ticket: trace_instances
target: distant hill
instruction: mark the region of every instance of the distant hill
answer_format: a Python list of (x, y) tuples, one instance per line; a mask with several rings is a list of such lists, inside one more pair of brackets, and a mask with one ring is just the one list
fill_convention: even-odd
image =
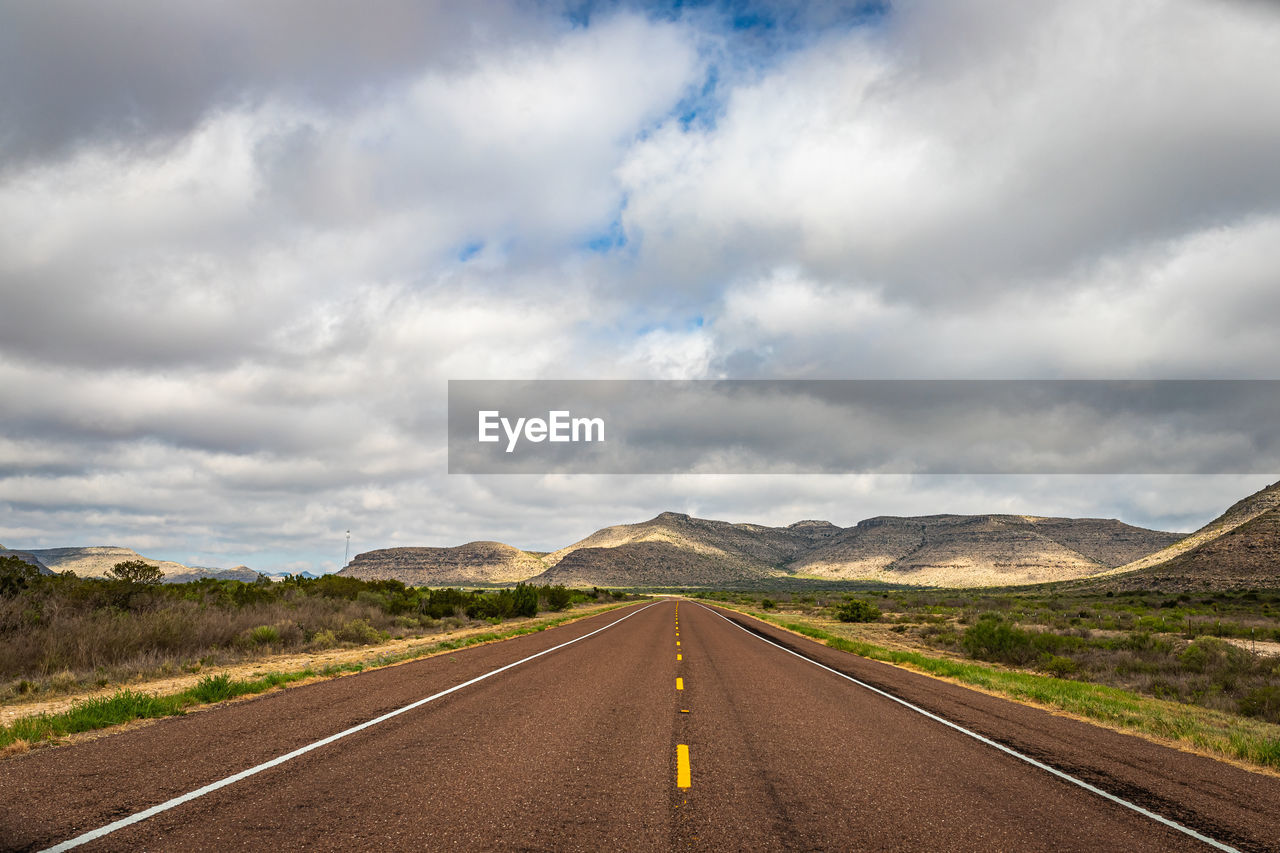
[(45, 549), (31, 549), (26, 552), (37, 557), (43, 564), (57, 574), (69, 570), (80, 577), (101, 577), (116, 564), (127, 561), (139, 560), (160, 568), (166, 576), (191, 573), (193, 569), (179, 563), (146, 558), (131, 549), (111, 546), (91, 546), (87, 547), (69, 547)]
[(1113, 519), (1076, 519), (1005, 515), (940, 515), (916, 517), (879, 517), (862, 521), (801, 557), (788, 567), (795, 574), (836, 579), (864, 579), (931, 586), (977, 586), (1040, 583), (1093, 575), (1182, 538), (1180, 534), (1136, 528)]
[(396, 578), (407, 583), (425, 585), (530, 582), (602, 587), (737, 586), (795, 576), (839, 580), (867, 580), (927, 586), (964, 586), (1009, 585), (1073, 579), (1096, 574), (1181, 539), (1183, 535), (1143, 529), (1114, 520), (1050, 518), (1013, 515), (877, 517), (844, 529), (825, 521), (805, 520), (781, 528), (697, 518), (682, 513), (664, 512), (644, 522), (606, 527), (571, 545), (543, 555), (495, 542), (479, 542), (453, 548), (393, 548), (359, 554), (341, 574), (369, 579)]
[(547, 567), (537, 556), (500, 542), (480, 541), (454, 547), (399, 547), (360, 553), (337, 574), (366, 580), (397, 579), (409, 584), (435, 586), (519, 582), (540, 573)]
[(223, 580), (236, 580), (248, 583), (256, 582), (260, 573), (246, 566), (243, 565), (227, 569), (211, 567), (193, 567), (186, 572), (167, 574), (164, 580), (165, 583), (177, 583), (193, 581), (208, 578)]
[(1223, 535), (1269, 511), (1280, 508), (1280, 482), (1276, 482), (1235, 503), (1221, 515), (1189, 535), (1162, 549), (1137, 558), (1117, 568), (1116, 572), (1129, 572), (1154, 566), (1167, 562)]
[(1172, 546), (1130, 563), (1094, 582), (1105, 587), (1123, 590), (1148, 589), (1168, 590), (1267, 588), (1280, 588), (1280, 483), (1275, 483), (1234, 504), (1220, 516)]
[[(604, 528), (573, 544), (547, 555), (543, 562), (553, 567), (575, 552), (584, 549), (611, 549), (641, 543), (664, 543), (673, 547), (667, 554), (687, 553), (720, 560), (727, 569), (745, 569), (756, 573), (773, 574), (785, 573), (784, 566), (815, 546), (839, 533), (842, 529), (826, 521), (800, 521), (786, 527), (773, 527), (694, 518), (683, 513), (663, 512), (654, 518), (637, 524), (621, 525)], [(652, 550), (632, 553), (658, 553)]]
[(532, 583), (572, 586), (627, 587), (718, 586), (748, 585), (752, 581), (779, 576), (781, 572), (764, 568), (760, 564), (726, 555), (715, 555), (680, 547), (669, 542), (657, 541), (627, 542), (613, 547), (592, 547), (580, 548), (567, 554), (555, 565), (531, 579)]
[(118, 563), (138, 560), (160, 568), (165, 574), (164, 583), (180, 583), (208, 577), (253, 581), (257, 579), (257, 573), (243, 566), (232, 569), (189, 567), (179, 563), (148, 558), (130, 549), (112, 546), (88, 546), (41, 549), (30, 549), (23, 551), (0, 550), (0, 556), (16, 556), (41, 568), (44, 573), (58, 574), (68, 570), (81, 577), (102, 577)]

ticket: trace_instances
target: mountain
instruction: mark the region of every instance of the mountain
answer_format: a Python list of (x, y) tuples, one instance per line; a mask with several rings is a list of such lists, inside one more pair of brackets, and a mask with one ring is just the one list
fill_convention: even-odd
[(1280, 481), (1234, 504), (1220, 516), (1172, 546), (1130, 563), (1096, 581), (1100, 585), (1121, 590), (1152, 589), (1162, 590), (1280, 588)]
[(179, 583), (199, 580), (207, 578), (222, 580), (236, 580), (248, 583), (256, 582), (260, 573), (243, 565), (227, 569), (212, 567), (191, 567), (188, 571), (169, 574), (164, 578), (164, 583)]
[(1076, 519), (1005, 515), (939, 515), (916, 517), (879, 517), (865, 520), (833, 537), (787, 567), (799, 575), (836, 579), (864, 579), (929, 586), (973, 586), (1027, 584), (1071, 579), (1095, 574), (1177, 541), (1182, 535), (1134, 527), (1112, 519)]
[(548, 555), (543, 562), (553, 567), (576, 551), (589, 548), (606, 549), (638, 543), (666, 543), (679, 551), (722, 560), (728, 565), (747, 567), (766, 573), (780, 573), (783, 566), (815, 546), (839, 533), (842, 529), (826, 521), (800, 521), (786, 527), (771, 527), (694, 518), (682, 513), (664, 512), (645, 522), (604, 528), (577, 542)]
[(69, 570), (80, 577), (101, 577), (116, 564), (127, 561), (139, 560), (162, 569), (166, 576), (191, 573), (191, 568), (175, 562), (146, 558), (131, 549), (111, 546), (92, 546), (43, 549), (28, 549), (27, 553), (34, 555), (53, 572), (60, 573)]
[(359, 554), (340, 574), (369, 579), (396, 578), (410, 584), (449, 585), (519, 582), (611, 587), (738, 586), (796, 576), (832, 580), (869, 580), (925, 586), (979, 586), (1036, 583), (1092, 576), (1181, 539), (1183, 535), (1149, 530), (1106, 519), (1073, 519), (1007, 515), (894, 517), (870, 518), (849, 529), (823, 521), (805, 520), (781, 528), (697, 518), (668, 511), (644, 522), (606, 527), (569, 546), (542, 556), (496, 542), (479, 542), (453, 548), (393, 548)]
[(240, 580), (251, 582), (256, 580), (257, 573), (243, 566), (230, 569), (191, 567), (172, 561), (163, 561), (145, 557), (130, 549), (112, 546), (89, 546), (42, 549), (28, 549), (24, 551), (0, 550), (0, 556), (16, 556), (41, 568), (43, 573), (56, 574), (69, 570), (81, 577), (102, 577), (118, 563), (138, 560), (160, 568), (165, 574), (164, 583), (180, 583), (209, 577)]
[(751, 581), (777, 576), (781, 573), (726, 555), (716, 555), (685, 548), (663, 541), (636, 541), (609, 547), (591, 547), (579, 548), (567, 554), (555, 565), (530, 580), (531, 583), (582, 587), (587, 586), (614, 587), (735, 586), (749, 585)]
[(500, 542), (480, 541), (454, 547), (398, 547), (360, 553), (337, 574), (367, 580), (395, 578), (411, 585), (465, 585), (481, 583), (512, 583), (525, 580), (543, 571), (546, 565), (537, 556)]
[(1220, 516), (1189, 535), (1164, 548), (1135, 559), (1117, 568), (1115, 573), (1135, 571), (1162, 564), (1227, 534), (1244, 524), (1269, 511), (1280, 508), (1280, 482), (1276, 482), (1235, 503)]

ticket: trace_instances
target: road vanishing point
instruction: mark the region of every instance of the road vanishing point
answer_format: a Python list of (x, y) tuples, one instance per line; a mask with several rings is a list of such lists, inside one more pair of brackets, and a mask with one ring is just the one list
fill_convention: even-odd
[(773, 850), (1078, 851), (1280, 850), (1280, 779), (837, 651), (731, 611), (675, 598), (637, 604), (530, 635), (261, 696), (0, 762), (0, 850), (273, 850), (768, 851)]

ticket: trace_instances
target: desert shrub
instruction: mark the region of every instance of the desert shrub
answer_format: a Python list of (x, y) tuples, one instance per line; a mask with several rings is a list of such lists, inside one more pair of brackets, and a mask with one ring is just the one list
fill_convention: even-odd
[(1064, 678), (1078, 671), (1079, 665), (1071, 658), (1059, 655), (1049, 655), (1040, 662), (1040, 668), (1047, 673), (1056, 677)]
[(440, 619), (457, 616), (470, 603), (468, 595), (457, 589), (446, 588), (425, 591), (419, 599), (418, 609), (421, 614), (427, 615), (434, 619)]
[(378, 611), (386, 611), (387, 598), (379, 592), (370, 590), (361, 590), (356, 596), (355, 601)]
[(311, 640), (311, 645), (318, 649), (326, 649), (331, 648), (337, 644), (338, 640), (334, 631), (327, 629), (315, 632)]
[(547, 609), (554, 611), (560, 611), (565, 609), (571, 602), (573, 598), (573, 591), (561, 585), (546, 587), (545, 595), (547, 604)]
[(869, 622), (877, 620), (881, 614), (879, 609), (869, 602), (861, 599), (850, 599), (837, 607), (834, 614), (838, 620), (844, 622)]
[(1220, 676), (1252, 668), (1253, 657), (1246, 651), (1224, 641), (1208, 637), (1202, 637), (1186, 647), (1179, 655), (1179, 660), (1185, 668), (1193, 672)]
[(972, 658), (1023, 665), (1037, 658), (1038, 651), (1031, 633), (1010, 624), (993, 615), (985, 615), (966, 630), (961, 640), (962, 646)]
[(389, 635), (377, 629), (366, 619), (354, 619), (344, 624), (336, 633), (336, 638), (340, 641), (361, 644), (372, 644), (385, 641)]
[(769, 598), (765, 598), (761, 600), (760, 605), (762, 609), (767, 610), (775, 609), (778, 603), (774, 600)]
[(1280, 684), (1269, 684), (1253, 689), (1238, 701), (1239, 712), (1247, 716), (1256, 717), (1275, 723), (1280, 723)]
[[(534, 617), (538, 612), (540, 595), (537, 588), (521, 583), (512, 592), (513, 604), (512, 615), (526, 617)], [(552, 609), (559, 610), (564, 608), (568, 603), (571, 597), (571, 592), (563, 587), (547, 587), (547, 597), (550, 605), (554, 597), (555, 604)]]

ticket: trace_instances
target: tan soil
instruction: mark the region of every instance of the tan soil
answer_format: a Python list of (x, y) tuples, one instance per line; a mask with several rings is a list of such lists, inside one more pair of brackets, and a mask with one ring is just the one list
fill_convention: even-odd
[(1280, 642), (1264, 641), (1253, 641), (1248, 639), (1234, 638), (1222, 638), (1226, 642), (1230, 643), (1248, 651), (1254, 652), (1261, 657), (1271, 657), (1280, 656)]

